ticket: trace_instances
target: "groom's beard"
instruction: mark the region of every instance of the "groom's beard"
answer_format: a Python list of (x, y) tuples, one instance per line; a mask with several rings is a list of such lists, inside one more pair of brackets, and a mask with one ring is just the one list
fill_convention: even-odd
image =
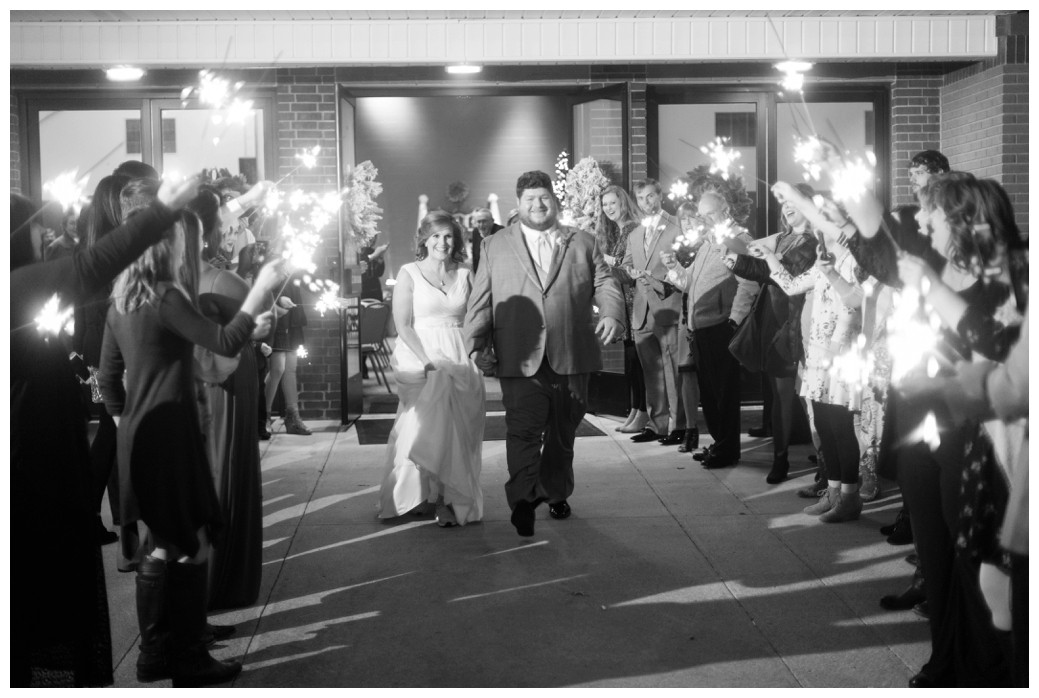
[(527, 216), (523, 214), (518, 215), (521, 223), (531, 229), (539, 231), (551, 230), (557, 224), (557, 213), (550, 210), (542, 221), (534, 222)]

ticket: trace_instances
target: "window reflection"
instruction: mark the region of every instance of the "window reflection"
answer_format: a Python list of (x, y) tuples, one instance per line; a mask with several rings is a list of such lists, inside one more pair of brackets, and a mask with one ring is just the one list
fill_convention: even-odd
[(710, 158), (699, 149), (720, 136), (730, 138), (728, 146), (740, 152), (739, 164), (746, 189), (751, 197), (755, 197), (755, 180), (757, 176), (757, 149), (760, 144), (756, 143), (757, 116), (755, 103), (719, 103), (715, 104), (661, 104), (658, 109), (659, 121), (659, 179), (665, 190), (677, 179), (698, 166), (710, 163)]
[(864, 157), (867, 152), (874, 153), (875, 135), (875, 122), (872, 102), (809, 102), (807, 106), (803, 103), (781, 103), (777, 105), (777, 172), (779, 180), (795, 183), (803, 181), (802, 167), (795, 162), (793, 157), (795, 140), (797, 136), (806, 137), (815, 134), (832, 142), (843, 150), (850, 151), (854, 157)]
[(622, 101), (617, 99), (598, 99), (573, 106), (574, 152), (570, 161), (573, 166), (585, 157), (593, 157), (603, 172), (614, 184), (623, 185), (625, 162), (623, 142), (624, 117)]
[(128, 122), (137, 122), (139, 139), (140, 110), (78, 110), (46, 111), (40, 110), (39, 117), (41, 183), (51, 181), (64, 172), (78, 169), (79, 177), (89, 174), (84, 192), (92, 192), (101, 178), (109, 174), (123, 161), (141, 159), (140, 147), (132, 151), (127, 148)]
[(183, 176), (206, 169), (226, 169), (234, 174), (241, 172), (251, 181), (256, 181), (263, 176), (263, 110), (255, 109), (246, 111), (244, 119), (226, 122), (226, 112), (200, 109), (163, 109), (162, 113), (161, 148), (161, 168), (164, 173), (176, 173)]

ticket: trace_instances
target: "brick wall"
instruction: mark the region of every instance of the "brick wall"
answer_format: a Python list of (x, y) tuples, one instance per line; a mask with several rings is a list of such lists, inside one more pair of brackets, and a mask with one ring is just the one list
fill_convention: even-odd
[(943, 80), (941, 75), (900, 75), (892, 86), (891, 97), (891, 141), (892, 155), (890, 163), (891, 201), (892, 206), (914, 203), (914, 199), (907, 174), (909, 162), (913, 155), (923, 150), (941, 150), (941, 89)]
[(11, 120), (10, 131), (10, 184), (12, 193), (21, 193), (21, 169), (19, 123), (19, 100), (15, 94), (11, 92), (10, 115)]
[(609, 101), (599, 101), (592, 104), (590, 118), (591, 122), (590, 133), (591, 143), (589, 155), (595, 159), (614, 184), (623, 184), (623, 173), (618, 168), (624, 159), (623, 146), (623, 134), (618, 126), (623, 123), (622, 105)]
[[(333, 68), (312, 68), (308, 69), (280, 69), (276, 75), (276, 107), (277, 169), (267, 175), (276, 180), (287, 175), (300, 165), (297, 155), (305, 149), (321, 145), (316, 167), (310, 169), (301, 169), (287, 177), (278, 187), (286, 191), (301, 188), (309, 192), (320, 193), (337, 190), (336, 134), (338, 127), (336, 117), (336, 86)], [(304, 330), (305, 343), (309, 356), (299, 361), (297, 372), (300, 411), (303, 418), (322, 419), (338, 419), (340, 407), (340, 375), (339, 320), (335, 313), (329, 313), (323, 318), (313, 309), (314, 297), (304, 288), (303, 297), (308, 323)], [(334, 224), (322, 232), (323, 242), (314, 259), (317, 265), (316, 276), (338, 281), (339, 251), (337, 229)]]
[(942, 130), (942, 150), (949, 158), (954, 168), (970, 171), (977, 176), (994, 179), (1002, 184), (1011, 199), (1018, 224), (1024, 234), (1028, 235), (1028, 134), (1029, 90), (1027, 13), (1020, 15), (1001, 16), (997, 22), (998, 52), (996, 56), (945, 76), (941, 90)]
[(592, 89), (612, 83), (623, 82), (628, 84), (628, 125), (629, 131), (628, 182), (647, 177), (646, 89), (646, 65), (601, 65), (591, 67), (589, 77)]

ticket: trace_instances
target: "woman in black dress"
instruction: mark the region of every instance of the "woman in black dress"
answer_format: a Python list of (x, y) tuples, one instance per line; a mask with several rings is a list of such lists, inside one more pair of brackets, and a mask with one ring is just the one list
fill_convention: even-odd
[[(100, 383), (106, 406), (117, 422), (121, 517), (124, 524), (142, 520), (148, 527), (156, 548), (138, 564), (137, 608), (142, 640), (137, 670), (141, 682), (172, 677), (175, 687), (227, 682), (241, 671), (240, 663), (213, 660), (205, 647), (209, 542), (221, 523), (220, 509), (209, 468), (199, 420), (194, 381), (193, 349), (197, 344), (223, 356), (234, 356), (246, 345), (253, 330), (270, 324), (270, 314), (262, 312), (264, 295), (280, 280), (274, 266), (265, 267), (235, 317), (224, 327), (207, 320), (194, 306), (197, 289), (183, 287), (181, 265), (199, 265), (199, 259), (185, 256), (185, 236), (200, 237), (202, 227), (194, 213), (183, 213), (164, 241), (141, 256), (115, 280), (102, 349)], [(165, 625), (168, 621), (169, 642), (166, 648)]]
[[(33, 318), (55, 294), (63, 305), (81, 302), (109, 284), (117, 273), (160, 239), (174, 219), (173, 211), (194, 196), (194, 183), (176, 189), (164, 188), (154, 206), (89, 248), (76, 248), (70, 256), (34, 265), (29, 222), (36, 209), (27, 199), (12, 195), (11, 320), (11, 555), (11, 685), (16, 686), (98, 686), (112, 684), (111, 642), (103, 565), (94, 527), (96, 512), (89, 479), (90, 456), (79, 386), (62, 337), (38, 331)], [(59, 549), (49, 544), (61, 540)]]
[[(209, 609), (236, 608), (251, 605), (258, 596), (261, 578), (262, 546), (262, 497), (257, 415), (259, 395), (255, 354), (250, 344), (238, 352), (237, 367), (227, 376), (197, 376), (208, 407), (208, 414), (203, 423), (209, 460), (226, 529), (213, 549), (210, 562)], [(207, 318), (221, 325), (229, 324), (249, 293), (249, 285), (235, 273), (210, 264), (209, 260), (218, 255), (222, 234), (221, 217), (222, 197), (214, 187), (203, 186), (190, 207), (200, 218), (204, 232), (199, 290), (199, 309)], [(260, 188), (249, 193), (257, 199), (264, 191)], [(273, 302), (269, 295), (265, 300), (265, 308)]]

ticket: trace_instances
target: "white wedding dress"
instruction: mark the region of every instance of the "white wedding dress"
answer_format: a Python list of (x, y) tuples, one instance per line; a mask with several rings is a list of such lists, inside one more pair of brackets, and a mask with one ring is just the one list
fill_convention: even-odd
[(409, 274), (413, 281), (413, 326), (427, 355), (436, 368), (425, 377), (422, 363), (403, 341), (398, 339), (391, 359), (398, 390), (399, 404), (394, 425), (390, 434), (378, 508), (380, 518), (391, 518), (405, 514), (424, 502), (436, 502), (439, 482), (443, 484), (444, 501), (453, 508), (458, 524), (463, 524), (482, 519), (483, 499), (480, 480), (485, 415), (485, 389), (481, 372), (467, 356), (462, 333), (467, 301), (471, 288), (470, 269), (459, 267), (454, 284), (442, 290), (427, 281), (414, 263), (401, 267), (401, 273)]

